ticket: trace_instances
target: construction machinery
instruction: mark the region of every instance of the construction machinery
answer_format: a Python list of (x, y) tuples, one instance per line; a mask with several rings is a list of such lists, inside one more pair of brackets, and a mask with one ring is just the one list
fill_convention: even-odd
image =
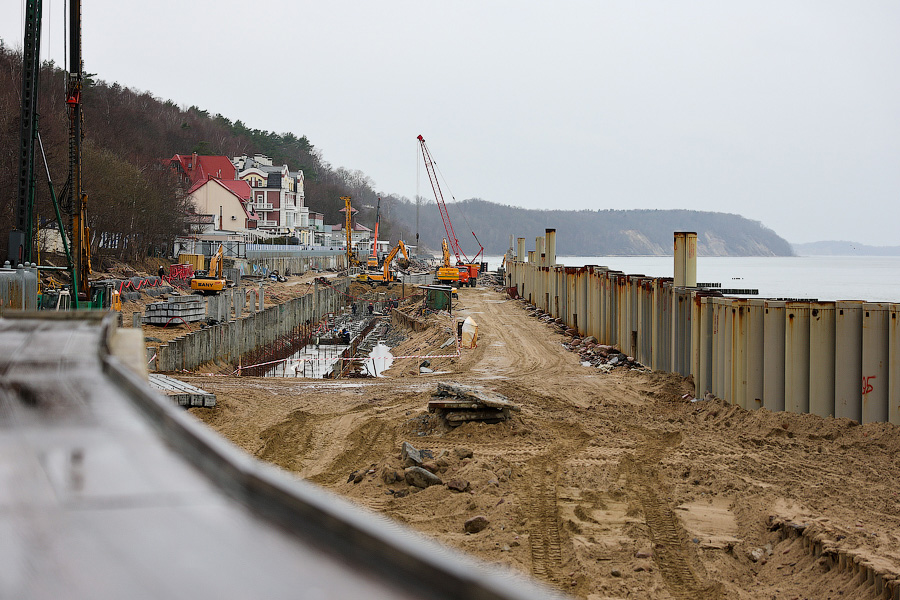
[[(447, 239), (442, 239), (442, 264), (438, 266), (436, 273), (437, 284), (451, 285), (455, 287), (460, 285), (460, 279), (462, 272), (457, 266), (452, 265)], [(468, 270), (465, 270), (466, 276), (468, 281)]]
[(347, 196), (342, 196), (341, 198), (345, 204), (345, 210), (346, 249), (347, 263), (347, 267), (349, 268), (361, 265), (361, 263), (353, 253), (352, 244), (352, 214), (351, 197)]
[[(31, 263), (34, 233), (35, 177), (35, 153), (39, 149), (43, 158), (50, 193), (69, 271), (73, 280), (69, 290), (46, 290), (39, 301), (39, 306), (60, 310), (68, 308), (121, 310), (121, 299), (113, 282), (90, 282), (91, 266), (90, 230), (87, 224), (87, 196), (82, 187), (82, 161), (83, 127), (82, 95), (84, 80), (81, 47), (81, 0), (69, 0), (69, 60), (65, 100), (69, 126), (69, 151), (68, 178), (61, 198), (57, 198), (48, 167), (38, 127), (38, 106), (42, 4), (39, 0), (25, 2), (23, 56), (23, 76), (21, 118), (21, 140), (17, 200), (15, 208), (15, 228), (9, 235), (8, 258), (12, 265)], [(62, 207), (69, 215), (68, 229), (63, 224)], [(38, 270), (55, 268), (38, 265)]]
[[(422, 135), (418, 135), (417, 138), (420, 144), (423, 158), (428, 175), (447, 235), (444, 241), (445, 247), (449, 239), (449, 244), (452, 249), (456, 259), (456, 265), (466, 269), (466, 284), (475, 287), (481, 266), (477, 259), (483, 254), (484, 249), (474, 232), (471, 232), (479, 246), (479, 252), (470, 260), (462, 250), (454, 230), (438, 179), (436, 165)], [(446, 271), (447, 277), (450, 271)], [(450, 265), (445, 264), (444, 268)]]
[(224, 248), (221, 243), (218, 249), (214, 256), (210, 259), (209, 268), (205, 271), (197, 271), (191, 281), (191, 289), (206, 295), (218, 294), (225, 289), (227, 282), (223, 274)]
[(381, 199), (379, 196), (376, 211), (376, 215), (374, 227), (374, 236), (372, 246), (372, 251), (367, 260), (367, 268), (377, 270), (380, 265), (379, 263), (377, 246), (378, 242), (380, 209), (380, 203)]
[(410, 260), (406, 246), (401, 239), (383, 260), (383, 269), (381, 273), (369, 271), (361, 273), (357, 276), (357, 281), (369, 283), (374, 286), (383, 283), (388, 284), (393, 283), (396, 279), (390, 268), (391, 263), (400, 251), (408, 262)]

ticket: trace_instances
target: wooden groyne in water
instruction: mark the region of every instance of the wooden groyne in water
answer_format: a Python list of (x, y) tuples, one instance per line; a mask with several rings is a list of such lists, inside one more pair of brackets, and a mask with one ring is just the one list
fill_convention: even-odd
[(856, 300), (821, 302), (729, 297), (714, 289), (696, 287), (696, 233), (675, 233), (675, 278), (628, 274), (603, 266), (568, 267), (556, 264), (556, 231), (548, 228), (545, 236), (536, 238), (535, 250), (525, 252), (525, 238), (518, 238), (517, 253), (509, 263), (505, 281), (510, 291), (525, 299), (584, 336), (593, 336), (600, 344), (614, 345), (648, 367), (693, 377), (696, 396), (703, 397), (707, 392), (747, 409), (755, 408), (849, 418), (862, 423), (889, 422), (900, 425), (900, 304)]

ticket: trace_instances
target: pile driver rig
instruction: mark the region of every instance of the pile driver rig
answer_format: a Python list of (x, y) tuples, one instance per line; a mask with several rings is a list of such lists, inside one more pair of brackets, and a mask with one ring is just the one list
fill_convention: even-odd
[[(82, 171), (82, 146), (84, 138), (82, 100), (84, 77), (81, 47), (81, 0), (69, 0), (68, 43), (69, 60), (66, 90), (66, 106), (69, 130), (68, 175), (61, 198), (56, 196), (40, 137), (38, 108), (42, 9), (42, 0), (25, 0), (25, 30), (23, 44), (23, 76), (21, 118), (21, 141), (19, 157), (17, 201), (15, 207), (15, 228), (10, 232), (7, 256), (12, 265), (31, 263), (34, 257), (35, 153), (40, 146), (57, 223), (67, 263), (63, 268), (71, 273), (72, 308), (119, 309), (121, 305), (117, 292), (110, 283), (90, 283), (91, 265), (90, 231), (87, 223), (87, 194), (83, 192)], [(68, 226), (63, 222), (62, 211), (68, 214)], [(53, 267), (38, 266), (39, 270)]]

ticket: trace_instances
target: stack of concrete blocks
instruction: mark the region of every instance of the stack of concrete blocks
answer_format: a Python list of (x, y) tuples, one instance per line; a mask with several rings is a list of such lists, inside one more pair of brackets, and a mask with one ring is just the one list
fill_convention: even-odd
[(207, 317), (202, 297), (197, 295), (177, 296), (169, 298), (168, 301), (151, 303), (146, 306), (142, 323), (153, 325), (165, 325), (172, 321), (189, 323), (203, 320)]

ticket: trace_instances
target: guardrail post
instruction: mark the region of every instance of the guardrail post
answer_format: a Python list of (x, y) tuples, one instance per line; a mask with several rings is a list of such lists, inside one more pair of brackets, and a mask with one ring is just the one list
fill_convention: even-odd
[(887, 422), (889, 417), (888, 383), (890, 349), (889, 326), (891, 305), (887, 303), (867, 303), (863, 306), (862, 355), (862, 423), (877, 422)]
[(747, 337), (746, 350), (746, 389), (745, 396), (748, 409), (757, 409), (763, 407), (764, 387), (765, 329), (765, 300), (753, 298), (748, 301), (747, 312), (747, 324), (746, 333)]
[(824, 417), (835, 415), (835, 373), (836, 359), (835, 318), (835, 304), (831, 302), (815, 302), (810, 304), (810, 373), (809, 412)]
[(525, 238), (519, 237), (517, 240), (517, 254), (516, 258), (517, 262), (517, 279), (515, 283), (518, 289), (518, 294), (520, 297), (524, 297), (524, 273), (523, 264), (527, 258), (527, 254), (525, 248)]
[(526, 267), (527, 271), (525, 286), (525, 296), (529, 303), (535, 304), (534, 295), (534, 287), (535, 255), (535, 251), (528, 251), (528, 262)]
[(810, 306), (808, 302), (787, 302), (785, 308), (785, 410), (797, 413), (809, 413), (810, 367)]
[(748, 409), (747, 396), (747, 362), (748, 322), (749, 302), (745, 299), (734, 299), (731, 306), (732, 322), (732, 373), (731, 392), (732, 402), (744, 409)]
[(777, 301), (765, 301), (765, 332), (764, 339), (765, 347), (764, 370), (764, 389), (763, 406), (772, 412), (785, 411), (785, 302)]
[(714, 302), (716, 298), (707, 296), (698, 297), (700, 305), (699, 332), (699, 341), (698, 345), (699, 355), (698, 373), (694, 380), (695, 386), (695, 396), (702, 399), (706, 392), (711, 392), (713, 388), (712, 380), (714, 359), (715, 354), (713, 347)]
[(696, 278), (697, 236), (696, 232), (674, 232), (674, 256), (675, 260), (674, 273), (675, 287), (696, 287)]
[(662, 314), (661, 325), (659, 329), (660, 337), (658, 348), (661, 354), (660, 359), (660, 363), (663, 369), (669, 371), (674, 371), (673, 360), (671, 348), (675, 316), (673, 312), (674, 298), (674, 290), (673, 281), (668, 278), (661, 279), (661, 300), (659, 304)]
[(729, 298), (723, 298), (724, 303), (723, 310), (723, 320), (722, 322), (724, 326), (722, 340), (723, 347), (722, 384), (722, 393), (721, 397), (729, 403), (734, 403), (733, 387), (734, 331), (734, 310), (733, 299)]
[(888, 398), (889, 402), (889, 408), (888, 421), (896, 425), (900, 425), (900, 317), (897, 316), (900, 311), (900, 304), (891, 304), (890, 309), (889, 340), (889, 366), (888, 370), (889, 384)]
[(588, 267), (582, 267), (577, 270), (576, 278), (577, 284), (577, 298), (576, 302), (577, 306), (578, 331), (583, 337), (588, 335)]
[(724, 374), (726, 366), (725, 341), (725, 323), (726, 299), (719, 297), (712, 298), (712, 341), (713, 351), (712, 384), (712, 393), (718, 397), (724, 398), (725, 377)]

